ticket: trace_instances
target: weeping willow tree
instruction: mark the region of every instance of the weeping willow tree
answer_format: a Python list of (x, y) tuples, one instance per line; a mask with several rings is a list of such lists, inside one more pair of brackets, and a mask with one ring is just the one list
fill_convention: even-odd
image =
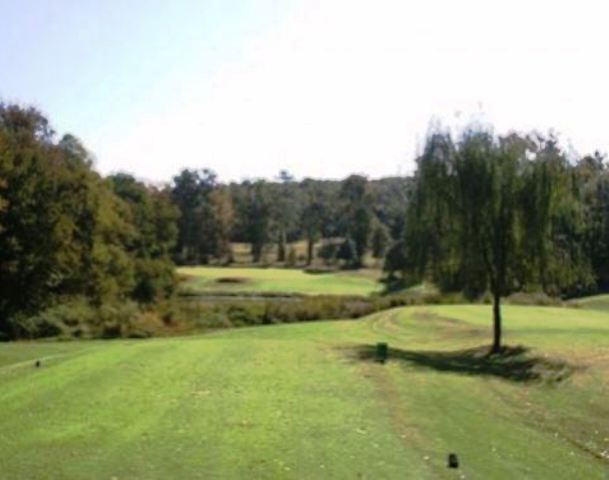
[(502, 348), (501, 298), (528, 287), (555, 293), (563, 284), (576, 281), (586, 281), (588, 268), (569, 240), (581, 226), (576, 199), (570, 187), (568, 162), (553, 138), (546, 139), (537, 135), (496, 137), (486, 129), (473, 127), (466, 130), (455, 142), (447, 132), (437, 131), (430, 135), (423, 153), (418, 160), (415, 185), (408, 212), (406, 242), (409, 260), (421, 276), (427, 276), (444, 290), (460, 290), (472, 298), (488, 290), (493, 297), (493, 341), (491, 353), (499, 353)]

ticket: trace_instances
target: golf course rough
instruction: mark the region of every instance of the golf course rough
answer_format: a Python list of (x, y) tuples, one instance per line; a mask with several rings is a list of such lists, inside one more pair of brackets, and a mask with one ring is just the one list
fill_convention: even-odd
[[(398, 308), (355, 321), (319, 322), (229, 330), (203, 336), (165, 339), (97, 342), (27, 343), (0, 344), (0, 479), (165, 479), (170, 478), (411, 479), (605, 479), (609, 478), (609, 332), (609, 319), (604, 311), (506, 306), (505, 310), (506, 342), (512, 346), (512, 357), (487, 361), (479, 352), (489, 340), (490, 309), (486, 306), (442, 306)], [(387, 362), (383, 365), (368, 355), (380, 341), (389, 345)], [(447, 469), (447, 454), (458, 454), (459, 469)]]

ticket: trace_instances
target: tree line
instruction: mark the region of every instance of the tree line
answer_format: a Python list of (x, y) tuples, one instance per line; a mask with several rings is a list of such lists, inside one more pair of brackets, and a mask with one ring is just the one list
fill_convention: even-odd
[[(371, 247), (376, 258), (381, 259), (392, 235), (397, 238), (404, 216), (407, 179), (397, 178), (369, 181), (363, 176), (354, 175), (343, 181), (306, 179), (298, 182), (287, 172), (281, 172), (275, 181), (249, 180), (223, 184), (212, 171), (205, 169), (185, 169), (164, 185), (156, 186), (138, 180), (130, 174), (118, 173), (104, 177), (94, 170), (92, 155), (75, 136), (68, 134), (58, 138), (48, 119), (36, 109), (0, 103), (0, 339), (51, 334), (47, 321), (39, 321), (39, 314), (62, 304), (86, 304), (96, 308), (133, 302), (145, 306), (171, 299), (176, 287), (175, 265), (218, 263), (227, 264), (233, 261), (232, 243), (241, 242), (250, 244), (252, 261), (257, 264), (264, 259), (287, 266), (312, 265), (318, 252), (327, 265), (354, 268), (363, 266), (365, 254)], [(304, 239), (307, 245), (305, 258), (296, 258), (292, 243)], [(273, 245), (276, 258), (269, 259), (266, 251)], [(319, 252), (314, 249), (322, 238), (326, 242)]]
[[(219, 182), (212, 171), (186, 169), (174, 178), (168, 190), (181, 215), (178, 221), (178, 238), (173, 259), (179, 264), (205, 264), (212, 262), (233, 262), (232, 242), (249, 243), (253, 263), (261, 262), (266, 248), (274, 246), (275, 257), (266, 260), (276, 263), (311, 265), (319, 255), (326, 264), (355, 268), (363, 266), (366, 253), (370, 253), (377, 258), (382, 258), (391, 241), (399, 237), (405, 216), (409, 179), (395, 177), (370, 182), (365, 176), (353, 175), (342, 181), (307, 179), (296, 181), (288, 172), (282, 171), (274, 181), (254, 180), (225, 184)], [(306, 241), (306, 254), (301, 258), (294, 258), (293, 243), (300, 240)], [(317, 253), (315, 248), (321, 241), (322, 246)]]
[[(519, 290), (544, 291), (552, 295), (571, 296), (609, 289), (609, 171), (605, 157), (598, 153), (577, 157), (563, 150), (554, 136), (534, 133), (497, 136), (487, 127), (473, 126), (457, 136), (438, 128), (429, 134), (413, 176), (370, 180), (362, 175), (352, 175), (343, 180), (295, 179), (284, 170), (274, 179), (223, 182), (209, 169), (185, 169), (165, 184), (156, 187), (123, 172), (103, 177), (93, 169), (93, 157), (76, 137), (67, 134), (58, 139), (47, 118), (35, 109), (0, 103), (0, 336), (11, 338), (25, 334), (33, 326), (27, 322), (41, 311), (76, 298), (98, 307), (129, 301), (146, 306), (171, 298), (176, 288), (175, 264), (229, 264), (235, 261), (234, 243), (249, 244), (252, 263), (270, 262), (289, 267), (361, 268), (372, 260), (386, 271), (390, 285), (406, 286), (429, 280), (443, 291), (460, 292), (472, 299), (490, 292), (495, 306), (495, 348), (500, 349), (500, 299)], [(295, 242), (305, 242), (304, 254), (294, 248)]]
[[(33, 333), (26, 330), (37, 327), (27, 320), (45, 308), (80, 297), (97, 306), (130, 299), (137, 302), (150, 303), (172, 294), (175, 283), (174, 267), (171, 258), (178, 232), (176, 224), (179, 214), (167, 191), (146, 185), (127, 175), (114, 175), (104, 178), (93, 170), (91, 156), (75, 136), (66, 135), (58, 139), (46, 118), (34, 109), (0, 104), (0, 337), (12, 338)], [(36, 331), (35, 335), (45, 335), (45, 331)]]

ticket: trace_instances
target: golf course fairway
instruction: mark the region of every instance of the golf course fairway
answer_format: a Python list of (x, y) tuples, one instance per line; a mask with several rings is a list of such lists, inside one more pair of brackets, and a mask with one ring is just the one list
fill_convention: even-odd
[[(307, 323), (226, 330), (202, 336), (164, 339), (75, 342), (22, 342), (0, 345), (0, 479), (230, 479), (234, 478), (341, 479), (526, 479), (609, 479), (609, 317), (605, 312), (580, 309), (505, 306), (505, 343), (511, 347), (504, 357), (492, 359), (483, 356), (490, 339), (490, 306), (439, 306), (398, 308), (357, 320)], [(389, 342), (389, 359), (384, 365), (374, 360), (376, 342)], [(457, 453), (459, 469), (447, 469), (447, 454)]]
[(343, 271), (328, 273), (310, 273), (297, 269), (273, 268), (233, 268), (211, 267), (180, 267), (177, 272), (187, 278), (184, 288), (192, 293), (237, 292), (248, 293), (278, 293), (316, 295), (366, 295), (383, 290), (383, 285), (378, 281), (380, 273), (375, 270)]

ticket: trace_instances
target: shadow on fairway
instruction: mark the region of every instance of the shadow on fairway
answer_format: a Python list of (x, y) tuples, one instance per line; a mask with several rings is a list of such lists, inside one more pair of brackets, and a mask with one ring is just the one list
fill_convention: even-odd
[[(524, 382), (543, 381), (553, 383), (562, 381), (570, 376), (574, 372), (574, 367), (564, 362), (530, 355), (529, 349), (523, 346), (505, 347), (501, 353), (490, 355), (488, 346), (483, 346), (470, 349), (446, 351), (407, 350), (395, 348), (388, 348), (388, 362), (399, 362), (405, 365), (445, 372), (467, 375), (496, 377), (515, 382)], [(377, 362), (375, 345), (360, 345), (349, 349), (348, 355), (359, 361)]]

